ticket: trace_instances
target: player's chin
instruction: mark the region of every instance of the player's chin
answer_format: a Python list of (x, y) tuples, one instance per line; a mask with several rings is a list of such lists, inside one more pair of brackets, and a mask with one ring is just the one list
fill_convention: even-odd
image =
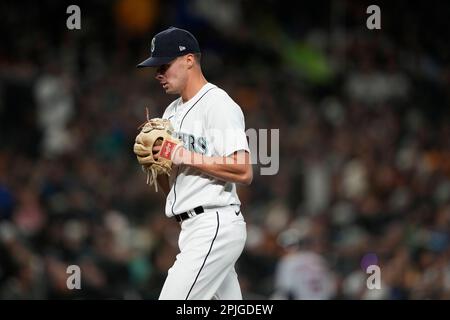
[(167, 95), (168, 94), (178, 94), (177, 90), (172, 89), (174, 88), (169, 87), (165, 87), (164, 89)]

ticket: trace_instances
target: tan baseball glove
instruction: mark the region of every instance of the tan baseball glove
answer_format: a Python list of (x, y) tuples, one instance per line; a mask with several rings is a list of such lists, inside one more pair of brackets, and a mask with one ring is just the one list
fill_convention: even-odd
[[(153, 118), (144, 123), (140, 132), (136, 137), (133, 149), (139, 163), (147, 174), (147, 184), (151, 185), (155, 184), (155, 190), (158, 191), (157, 180), (159, 174), (170, 175), (172, 168), (172, 158), (175, 151), (183, 144), (180, 140), (173, 137), (173, 128), (169, 120), (158, 118)], [(153, 147), (161, 144), (161, 149), (157, 152), (153, 153)]]

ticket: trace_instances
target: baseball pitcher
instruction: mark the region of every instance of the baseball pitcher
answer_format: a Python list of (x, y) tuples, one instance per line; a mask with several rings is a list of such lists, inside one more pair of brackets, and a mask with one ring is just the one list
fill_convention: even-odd
[(207, 81), (202, 72), (200, 62), (201, 55), (199, 45), (195, 37), (188, 31), (172, 27), (155, 35), (151, 42), (151, 55), (137, 67), (153, 67), (156, 71), (156, 79), (166, 93), (180, 96), (168, 106), (161, 118), (148, 119), (135, 139), (134, 149), (138, 162), (147, 174), (147, 182), (162, 190), (167, 195), (165, 211), (167, 217), (177, 220), (181, 228), (178, 242), (180, 250), (163, 286), (159, 299), (243, 299), (234, 266), (242, 252), (246, 239), (246, 225), (240, 207), (240, 202), (236, 190), (236, 184), (250, 185), (253, 176), (248, 144), (246, 138), (244, 116), (241, 109), (225, 91)]

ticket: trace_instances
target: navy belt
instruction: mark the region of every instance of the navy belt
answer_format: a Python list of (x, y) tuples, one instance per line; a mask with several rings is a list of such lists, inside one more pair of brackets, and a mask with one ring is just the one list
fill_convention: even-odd
[(181, 222), (199, 214), (204, 213), (204, 208), (201, 206), (199, 206), (195, 208), (194, 209), (187, 212), (184, 212), (180, 214), (174, 216), (177, 221), (180, 222)]

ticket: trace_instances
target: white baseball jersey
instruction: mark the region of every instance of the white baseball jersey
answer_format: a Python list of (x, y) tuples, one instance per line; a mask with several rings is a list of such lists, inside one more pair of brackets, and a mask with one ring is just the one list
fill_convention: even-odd
[[(241, 108), (233, 101), (225, 91), (210, 83), (206, 83), (194, 97), (184, 103), (181, 97), (171, 103), (164, 112), (163, 118), (170, 120), (176, 135), (184, 143), (184, 147), (189, 150), (209, 156), (228, 156), (239, 150), (245, 150), (250, 152), (245, 132), (245, 122)], [(240, 204), (236, 191), (235, 183), (221, 181), (186, 166), (182, 166), (172, 172), (169, 182), (171, 188), (166, 201), (166, 214), (169, 218), (202, 205), (206, 209)]]

